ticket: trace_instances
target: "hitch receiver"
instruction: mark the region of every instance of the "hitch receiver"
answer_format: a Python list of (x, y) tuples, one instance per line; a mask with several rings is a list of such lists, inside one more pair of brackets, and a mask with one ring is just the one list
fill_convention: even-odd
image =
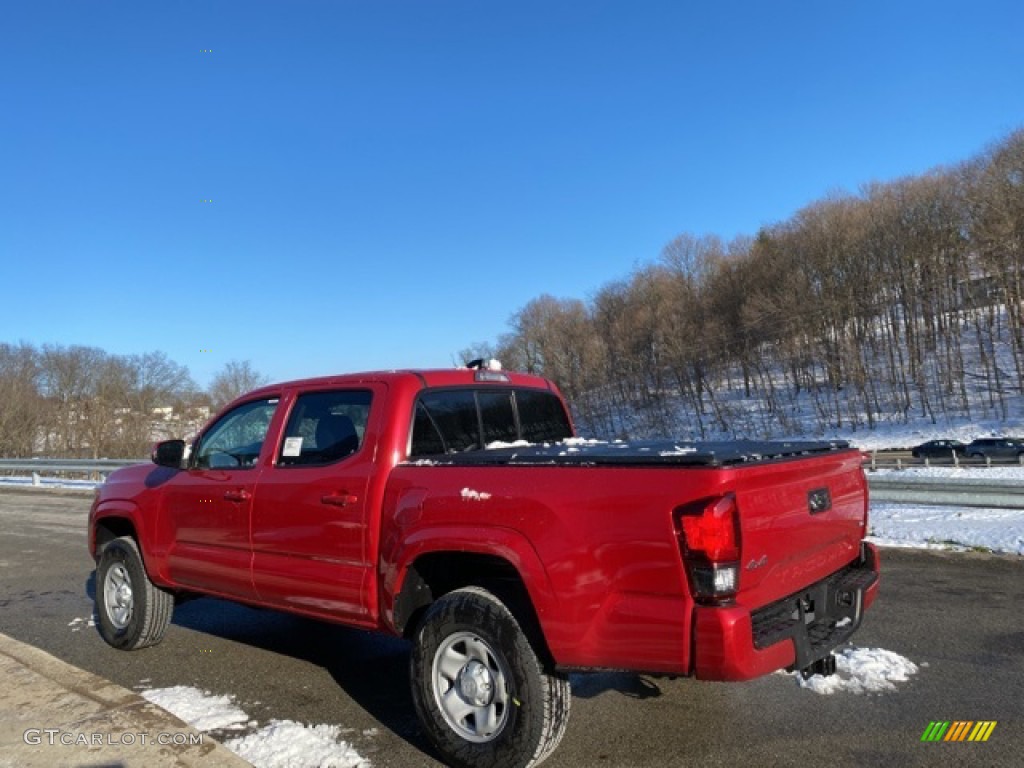
[(814, 675), (830, 676), (836, 673), (836, 658), (834, 654), (830, 654), (824, 658), (817, 661), (801, 670), (801, 675), (805, 680)]

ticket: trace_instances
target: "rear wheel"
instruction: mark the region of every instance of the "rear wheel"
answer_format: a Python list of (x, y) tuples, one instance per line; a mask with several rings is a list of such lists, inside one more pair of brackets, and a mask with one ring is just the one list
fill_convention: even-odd
[(96, 571), (95, 599), (98, 629), (104, 640), (112, 646), (124, 650), (133, 650), (158, 643), (162, 638), (170, 620), (174, 605), (174, 595), (154, 585), (149, 579), (136, 543), (131, 537), (121, 537), (110, 542), (104, 547)]
[(466, 768), (523, 768), (537, 765), (553, 751), (565, 733), (572, 699), (567, 676), (546, 671), (515, 617), (497, 597), (483, 588), (471, 587), (450, 592), (431, 606), (417, 630), (410, 668), (413, 697), (419, 719), (432, 743), (450, 765)]

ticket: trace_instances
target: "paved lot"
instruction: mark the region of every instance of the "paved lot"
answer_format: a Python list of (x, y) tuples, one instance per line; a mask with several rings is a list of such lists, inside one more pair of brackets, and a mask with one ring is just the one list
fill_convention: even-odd
[[(546, 764), (556, 768), (588, 766), (805, 766), (810, 765), (1019, 766), (1024, 742), (1024, 558), (887, 550), (884, 554), (882, 595), (856, 639), (858, 646), (886, 648), (921, 664), (921, 671), (891, 694), (821, 696), (798, 688), (790, 678), (778, 675), (745, 684), (716, 684), (611, 673), (573, 677), (573, 716), (564, 743)], [(417, 728), (406, 683), (407, 646), (398, 640), (203, 598), (180, 606), (161, 646), (129, 654), (108, 648), (88, 624), (92, 609), (92, 563), (85, 550), (85, 520), (89, 497), (0, 491), (0, 631), (128, 688), (192, 685), (218, 694), (231, 694), (260, 725), (273, 718), (343, 725), (348, 740), (376, 766), (437, 766)], [(996, 720), (999, 724), (986, 744), (921, 744), (920, 735), (931, 720)]]

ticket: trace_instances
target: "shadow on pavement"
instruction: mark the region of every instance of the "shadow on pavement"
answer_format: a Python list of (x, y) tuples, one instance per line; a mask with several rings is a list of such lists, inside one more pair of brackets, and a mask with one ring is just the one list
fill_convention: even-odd
[(572, 674), (570, 678), (573, 696), (585, 699), (595, 698), (609, 691), (613, 691), (632, 699), (648, 699), (662, 696), (662, 690), (657, 684), (639, 674), (624, 672), (596, 672), (583, 674)]
[(172, 621), (175, 625), (311, 663), (324, 668), (351, 699), (381, 724), (420, 751), (433, 756), (433, 750), (418, 728), (408, 682), (409, 643), (398, 638), (291, 615), (268, 609), (258, 609), (214, 598), (197, 598), (176, 606)]

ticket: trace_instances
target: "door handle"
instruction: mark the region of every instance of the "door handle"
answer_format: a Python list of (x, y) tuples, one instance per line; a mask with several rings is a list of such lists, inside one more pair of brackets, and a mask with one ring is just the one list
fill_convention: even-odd
[(249, 500), (251, 498), (251, 494), (246, 489), (240, 489), (236, 490), (229, 490), (224, 493), (224, 499), (233, 502), (241, 502)]
[(354, 495), (343, 493), (339, 493), (337, 494), (328, 494), (321, 497), (321, 502), (324, 504), (343, 507), (354, 504), (358, 501), (358, 497)]

